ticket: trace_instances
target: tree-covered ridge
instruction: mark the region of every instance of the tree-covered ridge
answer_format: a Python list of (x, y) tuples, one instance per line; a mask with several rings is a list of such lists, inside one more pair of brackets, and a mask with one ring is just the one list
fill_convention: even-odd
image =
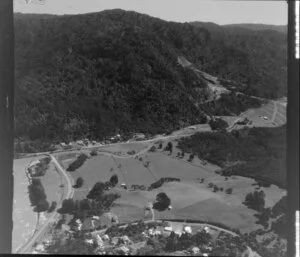
[(20, 137), (27, 137), (31, 140), (38, 139), (46, 140), (61, 139), (69, 140), (86, 135), (97, 138), (112, 134), (117, 130), (159, 133), (175, 129), (188, 124), (205, 122), (204, 108), (198, 107), (196, 103), (206, 101), (210, 93), (205, 82), (190, 70), (178, 65), (178, 56), (184, 56), (201, 70), (248, 85), (243, 92), (271, 98), (284, 94), (286, 90), (285, 79), (286, 75), (285, 56), (286, 49), (285, 35), (277, 32), (250, 32), (246, 30), (242, 33), (237, 33), (221, 28), (222, 33), (206, 28), (202, 28), (186, 23), (168, 22), (142, 14), (118, 10), (109, 10), (98, 13), (79, 15), (68, 15), (60, 16), (15, 14), (16, 96), (15, 121), (15, 136)]
[(286, 125), (275, 128), (257, 128), (245, 129), (238, 131), (233, 131), (229, 133), (219, 132), (213, 132), (197, 133), (190, 137), (180, 139), (178, 147), (185, 152), (193, 153), (199, 157), (222, 167), (222, 174), (225, 176), (237, 175), (254, 178), (259, 182), (267, 185), (274, 184), (285, 189), (286, 185)]

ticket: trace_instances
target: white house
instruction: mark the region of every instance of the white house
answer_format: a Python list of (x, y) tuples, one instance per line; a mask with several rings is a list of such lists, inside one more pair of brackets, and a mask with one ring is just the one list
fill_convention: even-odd
[(172, 232), (173, 231), (172, 227), (164, 227), (164, 230), (167, 231)]
[(36, 246), (35, 250), (41, 252), (39, 251), (44, 251), (45, 249), (44, 245), (40, 244)]
[(89, 244), (93, 244), (94, 243), (93, 239), (85, 239), (85, 242)]
[(118, 249), (120, 250), (126, 255), (130, 252), (129, 248), (125, 246), (123, 246)]
[(200, 251), (201, 250), (197, 247), (193, 247), (192, 250), (193, 254), (198, 254)]
[(104, 241), (108, 241), (110, 239), (108, 235), (106, 234), (105, 235), (104, 234), (102, 238)]
[(184, 229), (185, 232), (191, 234), (192, 232), (192, 230), (190, 226), (185, 226)]
[(92, 216), (92, 219), (95, 220), (100, 220), (100, 217), (98, 216)]

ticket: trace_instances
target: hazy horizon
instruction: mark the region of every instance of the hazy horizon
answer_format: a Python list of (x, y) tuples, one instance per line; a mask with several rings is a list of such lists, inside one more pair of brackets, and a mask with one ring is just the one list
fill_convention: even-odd
[(190, 0), (186, 2), (179, 0), (166, 0), (162, 1), (154, 0), (150, 2), (146, 2), (138, 0), (112, 0), (108, 1), (90, 0), (64, 0), (44, 0), (45, 4), (38, 4), (32, 3), (28, 4), (22, 3), (22, 1), (16, 0), (14, 3), (14, 13), (46, 14), (63, 15), (91, 13), (114, 9), (120, 9), (128, 11), (133, 11), (145, 14), (168, 21), (181, 22), (193, 22), (197, 21), (204, 22), (211, 22), (219, 25), (242, 24), (248, 24), (283, 25), (287, 25), (287, 3), (283, 1), (210, 1)]

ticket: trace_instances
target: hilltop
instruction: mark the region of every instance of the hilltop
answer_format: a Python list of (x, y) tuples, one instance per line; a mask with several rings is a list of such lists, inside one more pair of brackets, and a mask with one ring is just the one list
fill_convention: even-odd
[(236, 27), (247, 28), (253, 30), (272, 30), (284, 33), (287, 33), (287, 25), (275, 25), (259, 24), (243, 23), (241, 24), (234, 24), (224, 25), (224, 27)]
[(276, 98), (286, 95), (286, 34), (275, 31), (254, 31), (242, 28), (238, 30), (210, 24), (196, 24), (169, 22), (134, 12), (116, 9), (91, 14), (57, 16), (47, 15), (15, 14), (16, 97), (15, 118), (15, 136), (22, 139), (50, 141), (57, 140), (69, 140), (86, 136), (94, 138), (101, 138), (119, 131), (129, 132), (158, 133), (170, 131), (187, 125), (206, 122), (206, 115), (211, 115), (209, 108), (200, 107), (202, 103), (211, 99), (211, 91), (206, 80), (196, 72), (178, 63), (178, 58), (183, 57), (194, 65), (197, 69), (215, 76), (222, 81), (234, 81), (238, 91), (251, 95), (269, 98)]

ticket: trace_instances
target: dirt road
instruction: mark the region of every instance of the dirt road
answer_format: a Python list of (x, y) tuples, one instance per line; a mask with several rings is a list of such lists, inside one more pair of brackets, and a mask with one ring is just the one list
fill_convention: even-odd
[[(60, 214), (56, 212), (54, 212), (48, 219), (46, 223), (42, 225), (42, 227), (38, 229), (38, 231), (32, 236), (28, 242), (19, 249), (16, 253), (26, 254), (27, 253), (31, 253), (30, 251), (34, 243), (39, 240), (45, 231), (47, 230), (48, 226), (56, 221)], [(72, 185), (72, 183), (66, 172), (61, 166), (52, 154), (45, 154), (50, 157), (52, 161), (60, 172), (62, 173), (65, 178), (67, 182), (67, 192), (65, 198), (65, 199), (74, 197), (73, 196), (74, 192)], [(60, 208), (62, 203), (61, 201), (58, 206), (58, 208)]]

